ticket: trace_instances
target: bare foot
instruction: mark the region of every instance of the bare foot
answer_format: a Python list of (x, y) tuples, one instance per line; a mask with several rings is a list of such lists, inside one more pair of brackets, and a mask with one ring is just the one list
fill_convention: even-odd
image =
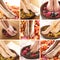
[(60, 8), (58, 1), (59, 0), (49, 0), (48, 4), (47, 5), (47, 9), (50, 11), (54, 11), (55, 12), (59, 10)]
[(49, 11), (53, 11), (53, 0), (49, 0), (48, 5), (47, 3), (47, 8)]
[(60, 8), (58, 1), (59, 0), (54, 0), (54, 10), (55, 12), (59, 10)]
[(39, 48), (38, 49), (39, 45), (39, 41), (37, 41), (30, 47), (31, 51), (32, 52), (34, 53), (37, 52)]

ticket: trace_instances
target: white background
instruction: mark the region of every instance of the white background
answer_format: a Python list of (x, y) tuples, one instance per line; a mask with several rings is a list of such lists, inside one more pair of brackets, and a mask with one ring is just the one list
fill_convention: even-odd
[(21, 6), (20, 5), (20, 0), (4, 0), (2, 1), (7, 2), (11, 5)]

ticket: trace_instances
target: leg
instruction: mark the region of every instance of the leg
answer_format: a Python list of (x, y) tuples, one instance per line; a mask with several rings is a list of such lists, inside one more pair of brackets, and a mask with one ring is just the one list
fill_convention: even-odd
[(54, 2), (53, 4), (54, 1), (53, 0), (49, 0), (47, 5), (47, 9), (50, 11), (53, 11), (53, 6)]
[(1, 20), (1, 22), (3, 26), (3, 27), (7, 32), (8, 34), (12, 36), (16, 35), (17, 31), (14, 30), (12, 26), (7, 22), (9, 21), (5, 21)]
[(15, 18), (16, 16), (13, 12), (9, 10), (5, 3), (4, 4), (3, 0), (0, 0), (0, 10), (9, 18)]
[(55, 41), (48, 49), (42, 52), (43, 55), (44, 53), (44, 55), (48, 53), (53, 49), (55, 48), (55, 47), (60, 41)]
[(31, 11), (36, 13), (39, 12), (39, 9), (34, 5), (29, 1), (31, 0), (24, 0), (24, 1), (26, 5), (27, 9), (31, 10)]
[(39, 41), (35, 41), (35, 42), (30, 48), (32, 53), (34, 53), (38, 51), (39, 47)]
[(58, 1), (59, 0), (54, 0), (54, 11), (58, 11), (60, 8)]
[(51, 30), (52, 32), (53, 27), (54, 29), (56, 25), (57, 27), (57, 25), (60, 21), (53, 21), (49, 27), (44, 31), (41, 32), (44, 34), (48, 34)]
[(25, 2), (21, 0), (20, 3), (21, 1), (21, 10), (22, 8), (25, 13), (29, 13), (29, 12), (26, 7), (24, 3)]
[(29, 36), (29, 21), (30, 20), (26, 21), (26, 25), (24, 34), (26, 35), (24, 36)]
[(56, 57), (56, 55), (60, 50), (60, 41), (55, 47), (55, 48), (50, 51), (50, 52), (45, 55), (45, 56), (49, 58), (53, 58), (55, 55)]
[(34, 21), (29, 21), (29, 32), (31, 38), (34, 34), (34, 22), (36, 21), (32, 20)]
[(60, 31), (60, 23), (58, 23), (56, 27), (52, 29), (51, 33), (52, 32), (54, 34), (55, 34)]
[(12, 53), (6, 45), (4, 41), (0, 41), (0, 43), (1, 47), (5, 50), (6, 54), (8, 54), (10, 56), (15, 57), (17, 55), (14, 53)]

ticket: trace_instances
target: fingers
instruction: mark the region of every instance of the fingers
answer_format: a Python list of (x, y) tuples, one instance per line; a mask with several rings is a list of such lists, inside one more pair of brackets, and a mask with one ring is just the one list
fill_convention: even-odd
[(6, 30), (8, 34), (9, 32), (9, 35), (14, 36), (17, 34), (17, 30), (16, 32), (13, 27), (10, 25), (9, 26)]
[(6, 30), (9, 35), (12, 36), (14, 36), (18, 33), (16, 32), (18, 31), (12, 30), (9, 28), (6, 29)]

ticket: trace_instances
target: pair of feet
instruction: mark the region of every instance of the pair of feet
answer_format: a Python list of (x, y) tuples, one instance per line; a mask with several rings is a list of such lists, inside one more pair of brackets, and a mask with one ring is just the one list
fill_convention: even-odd
[(31, 51), (30, 52), (34, 53), (38, 51), (39, 49), (39, 41), (35, 41), (35, 43), (34, 44), (30, 46)]
[[(16, 14), (15, 14), (11, 11), (10, 11), (6, 5), (3, 0), (0, 0), (0, 9), (7, 18), (16, 18), (17, 17)], [(2, 16), (1, 18), (3, 18)]]
[(4, 41), (0, 41), (0, 54), (5, 58), (16, 57), (16, 54), (10, 51), (8, 47), (7, 46)]
[(51, 25), (44, 31), (42, 31), (42, 34), (48, 34), (49, 32), (53, 32), (51, 33), (55, 34), (60, 31), (60, 21), (53, 21)]
[[(60, 41), (56, 40), (58, 41), (56, 41), (46, 50), (41, 53), (46, 56), (48, 58), (53, 58), (55, 55), (56, 57), (56, 55), (60, 50)], [(59, 54), (58, 57), (60, 56)]]
[(55, 12), (60, 10), (60, 8), (58, 0), (49, 0), (47, 6), (47, 8), (48, 10), (53, 12), (54, 11)]
[(29, 36), (31, 39), (34, 35), (34, 27), (35, 21), (34, 20), (30, 21), (29, 20), (27, 21), (26, 22), (25, 33), (24, 31), (25, 35), (25, 36)]
[(9, 21), (5, 21), (1, 20), (2, 25), (3, 27), (7, 32), (10, 36), (15, 36), (17, 34), (17, 30), (16, 32), (13, 27), (7, 22)]
[(30, 10), (35, 13), (38, 13), (38, 8), (34, 5), (31, 3), (30, 4), (30, 0), (23, 0), (19, 1), (21, 2), (21, 10), (22, 8), (25, 13), (29, 13), (29, 9)]

